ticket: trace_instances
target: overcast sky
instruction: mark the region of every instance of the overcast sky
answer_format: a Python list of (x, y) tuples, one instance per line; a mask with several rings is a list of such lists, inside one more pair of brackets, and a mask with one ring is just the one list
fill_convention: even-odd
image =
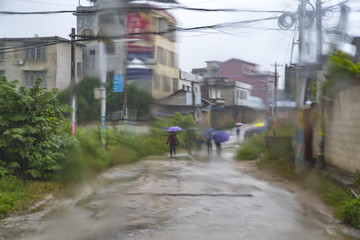
[[(275, 61), (279, 66), (278, 71), (283, 74), (281, 65), (297, 62), (297, 46), (293, 44), (295, 30), (282, 30), (278, 27), (277, 20), (265, 20), (263, 21), (213, 30), (203, 30), (195, 32), (180, 32), (178, 42), (180, 68), (190, 72), (192, 68), (205, 67), (205, 62), (210, 60), (225, 61), (233, 57), (258, 64), (265, 70), (274, 70)], [(68, 39), (72, 27), (76, 27), (76, 17), (69, 13), (67, 14), (39, 15), (0, 15), (0, 37), (31, 37), (35, 34), (42, 36), (60, 36)], [(277, 13), (254, 12), (250, 13), (240, 12), (223, 12), (217, 13), (181, 10), (170, 10), (176, 17), (180, 27), (194, 27), (267, 18), (281, 15)], [(245, 10), (267, 11), (271, 10), (280, 11), (296, 11), (300, 0), (196, 0), (177, 0), (183, 5), (194, 8), (227, 8)], [(0, 11), (39, 11), (74, 10), (80, 4), (87, 7), (90, 2), (83, 0), (0, 0)], [(360, 11), (350, 16), (347, 32), (351, 35), (360, 35), (360, 23), (359, 19)], [(324, 29), (329, 28), (336, 25), (338, 17), (336, 13), (324, 17)], [(360, 10), (360, 0), (350, 0), (349, 4), (353, 9)], [(324, 0), (324, 6), (330, 6), (340, 2), (340, 0)], [(309, 50), (314, 52), (315, 46), (310, 41), (314, 39), (309, 37)]]

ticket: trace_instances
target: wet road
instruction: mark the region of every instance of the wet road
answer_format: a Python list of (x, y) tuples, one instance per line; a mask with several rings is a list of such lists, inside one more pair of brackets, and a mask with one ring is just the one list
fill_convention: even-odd
[(348, 239), (340, 235), (335, 224), (329, 222), (327, 218), (304, 207), (297, 199), (293, 193), (242, 173), (241, 165), (232, 159), (238, 140), (232, 135), (230, 141), (223, 145), (222, 156), (213, 155), (209, 158), (201, 154), (199, 158), (185, 159), (179, 155), (175, 161), (169, 162), (166, 156), (153, 156), (135, 164), (111, 169), (102, 175), (94, 184), (82, 187), (81, 193), (75, 198), (59, 199), (53, 203), (53, 208), (47, 208), (40, 212), (20, 217), (4, 219), (0, 222), (1, 239), (72, 239), (92, 240), (96, 239), (177, 240), (193, 239), (200, 240), (262, 239), (273, 240), (291, 239), (296, 240), (313, 240)]

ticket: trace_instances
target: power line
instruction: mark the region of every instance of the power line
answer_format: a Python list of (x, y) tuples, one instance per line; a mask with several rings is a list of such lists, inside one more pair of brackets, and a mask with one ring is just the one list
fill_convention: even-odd
[[(136, 36), (145, 35), (164, 35), (172, 32), (181, 31), (186, 32), (206, 30), (217, 30), (223, 28), (236, 27), (240, 27), (237, 25), (243, 25), (244, 29), (246, 24), (254, 23), (264, 21), (277, 19), (277, 17), (271, 17), (267, 18), (264, 18), (234, 22), (230, 22), (212, 25), (200, 26), (195, 27), (185, 28), (178, 27), (159, 32), (155, 31), (151, 31), (135, 33), (126, 34), (115, 36), (89, 36), (85, 37), (82, 35), (77, 35), (77, 37), (82, 37), (75, 42), (94, 41), (98, 41), (110, 39), (122, 39)], [(0, 48), (1, 53), (8, 53), (26, 50), (35, 47), (40, 47), (49, 46), (61, 43), (67, 42), (67, 40), (56, 39), (52, 40), (45, 39), (39, 39), (39, 41), (47, 41), (43, 44), (36, 44), (35, 46), (23, 47), (22, 46), (12, 47)]]
[(65, 4), (55, 3), (51, 3), (48, 1), (43, 1), (27, 0), (11, 0), (14, 1), (20, 2), (31, 3), (40, 4), (58, 6), (75, 6), (71, 4)]
[(109, 8), (95, 9), (97, 8), (82, 10), (68, 10), (46, 11), (36, 11), (32, 12), (14, 11), (0, 11), (0, 14), (15, 15), (27, 15), (48, 14), (52, 14), (75, 13), (91, 13), (102, 12), (112, 10), (134, 11), (139, 10), (137, 11), (158, 10), (172, 10), (179, 9), (191, 11), (210, 12), (237, 12), (260, 13), (284, 13), (290, 11), (274, 10), (258, 10), (236, 9), (219, 9), (197, 8), (192, 8), (183, 6), (163, 7), (159, 7), (145, 6), (147, 7), (139, 6), (133, 6), (129, 7)]
[(46, 41), (46, 43), (39, 43), (29, 46), (23, 47), (25, 46), (13, 47), (0, 48), (0, 52), (3, 54), (17, 52), (21, 51), (25, 51), (29, 49), (44, 47), (49, 46), (56, 45), (62, 43), (67, 43), (67, 41), (59, 39), (58, 40), (39, 40), (44, 42)]
[[(268, 17), (270, 18), (265, 18), (249, 20), (233, 22), (229, 22), (225, 23), (211, 25), (201, 26), (185, 28), (177, 27), (168, 29), (167, 31), (150, 31), (135, 33), (130, 33), (121, 35), (107, 36), (99, 36), (101, 35), (93, 36), (87, 36), (87, 37), (76, 40), (77, 41), (103, 40), (110, 39), (120, 39), (134, 36), (147, 35), (164, 35), (172, 32), (181, 31), (188, 31), (186, 32), (197, 31), (207, 29), (213, 29), (215, 30), (219, 28), (223, 28), (234, 27), (238, 25), (245, 24), (253, 23), (268, 20), (273, 20), (278, 18), (276, 17)], [(85, 36), (79, 35), (76, 36), (80, 37), (84, 37)]]

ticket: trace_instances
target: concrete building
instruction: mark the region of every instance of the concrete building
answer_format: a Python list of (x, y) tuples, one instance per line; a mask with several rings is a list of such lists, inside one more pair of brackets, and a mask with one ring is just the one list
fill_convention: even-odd
[(265, 109), (265, 106), (261, 98), (255, 96), (251, 96), (251, 91), (253, 87), (252, 85), (240, 82), (229, 82), (224, 84), (220, 91), (221, 91), (221, 96), (224, 98), (225, 102), (224, 106), (237, 106), (248, 107), (259, 110), (261, 109)]
[(194, 93), (196, 101), (195, 100), (195, 104), (201, 104), (201, 86), (200, 86), (203, 80), (203, 79), (201, 76), (195, 75), (192, 74), (184, 71), (179, 70), (180, 75), (179, 80), (180, 80), (179, 83), (181, 89), (187, 92), (188, 95)]
[[(0, 75), (6, 76), (8, 80), (19, 80), (22, 86), (31, 87), (34, 85), (37, 78), (42, 78), (42, 88), (49, 90), (53, 88), (57, 88), (61, 90), (66, 88), (70, 85), (71, 77), (71, 41), (56, 36), (54, 37), (38, 37), (37, 36), (30, 38), (0, 38)], [(83, 44), (76, 44), (75, 51), (75, 82), (79, 82), (83, 76), (83, 63), (82, 58)]]
[[(108, 1), (102, 0), (96, 2), (94, 6), (77, 8), (77, 31), (86, 45), (84, 52), (84, 76), (99, 76), (100, 68), (103, 62), (100, 55), (102, 45), (106, 45), (106, 65), (107, 79), (112, 79), (114, 75), (123, 75), (128, 82), (136, 82), (138, 86), (149, 91), (156, 100), (170, 95), (179, 89), (178, 58), (178, 54), (176, 48), (176, 32), (174, 30), (177, 23), (175, 18), (168, 12), (160, 9), (154, 5), (146, 4), (132, 4), (125, 1)], [(134, 58), (139, 66), (137, 69), (132, 63), (132, 67), (128, 70), (128, 65), (134, 61)], [(95, 37), (96, 35), (102, 41), (86, 41)]]
[(258, 97), (262, 99), (264, 103), (267, 108), (274, 100), (274, 86), (275, 88), (274, 74), (267, 72), (262, 72), (258, 70), (259, 66), (256, 64), (234, 58), (221, 63), (219, 68), (219, 72), (220, 76), (224, 77), (228, 77), (230, 82), (240, 82), (249, 84), (253, 86), (251, 90), (251, 96)]
[(253, 106), (257, 106), (259, 108), (269, 107), (274, 100), (274, 75), (270, 73), (262, 72), (258, 71), (258, 65), (238, 59), (232, 59), (224, 62), (216, 61), (206, 61), (206, 68), (197, 68), (192, 70), (193, 74), (202, 76), (205, 78), (226, 78), (228, 82), (238, 82), (251, 85), (249, 96), (248, 103), (252, 103)]

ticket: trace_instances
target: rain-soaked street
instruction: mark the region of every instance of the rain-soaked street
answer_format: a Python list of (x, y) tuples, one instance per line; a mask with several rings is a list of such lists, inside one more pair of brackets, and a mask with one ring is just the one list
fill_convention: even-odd
[(54, 239), (58, 240), (73, 239), (110, 239), (163, 240), (190, 239), (203, 240), (260, 239), (274, 240), (289, 239), (308, 240), (347, 239), (338, 230), (337, 224), (323, 214), (305, 207), (292, 192), (282, 189), (264, 181), (258, 180), (242, 172), (242, 164), (232, 160), (238, 141), (232, 134), (230, 141), (224, 144), (221, 156), (214, 154), (209, 159), (202, 153), (200, 157), (188, 159), (184, 153), (178, 155), (178, 159), (170, 163), (167, 156), (153, 156), (132, 165), (117, 167), (106, 172), (94, 183), (82, 188), (78, 196), (54, 200), (51, 208), (47, 207), (43, 211), (19, 217), (12, 217), (2, 220), (0, 225), (1, 239)]

